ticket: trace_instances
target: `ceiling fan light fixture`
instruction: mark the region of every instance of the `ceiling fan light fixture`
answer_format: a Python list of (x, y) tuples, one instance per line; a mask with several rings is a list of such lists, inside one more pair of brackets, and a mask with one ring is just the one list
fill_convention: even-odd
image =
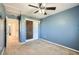
[(42, 9), (42, 13), (44, 14), (45, 13), (45, 9)]
[(39, 12), (40, 14), (44, 14), (45, 13), (45, 9), (40, 9)]
[(46, 3), (43, 3), (43, 6), (46, 6)]
[(42, 10), (39, 10), (39, 13), (42, 13)]

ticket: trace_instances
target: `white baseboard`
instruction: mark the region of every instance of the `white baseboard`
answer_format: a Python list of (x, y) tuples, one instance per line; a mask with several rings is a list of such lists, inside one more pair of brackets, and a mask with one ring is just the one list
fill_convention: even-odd
[(38, 39), (29, 39), (24, 42), (22, 42), (19, 44), (24, 44), (31, 41), (36, 40)]
[(1, 53), (2, 56), (4, 53), (5, 48), (4, 47)]
[(57, 43), (52, 42), (44, 39), (40, 39), (42, 40), (55, 45), (68, 49), (79, 53), (79, 51), (75, 49), (64, 46)]

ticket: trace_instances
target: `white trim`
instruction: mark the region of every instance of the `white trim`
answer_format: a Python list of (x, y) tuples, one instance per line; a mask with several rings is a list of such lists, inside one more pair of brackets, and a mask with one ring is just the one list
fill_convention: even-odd
[(37, 39), (27, 39), (26, 42), (32, 41)]
[(27, 18), (24, 20), (35, 21), (39, 22), (41, 21), (37, 19)]
[(64, 46), (57, 43), (52, 42), (44, 39), (40, 39), (47, 42), (48, 42), (48, 43), (56, 45), (67, 49), (74, 51), (79, 53), (79, 51), (75, 49)]
[(24, 44), (31, 41), (36, 40), (38, 39), (29, 39), (24, 42), (22, 42), (19, 44)]
[(4, 47), (1, 53), (2, 56), (4, 53), (5, 48)]

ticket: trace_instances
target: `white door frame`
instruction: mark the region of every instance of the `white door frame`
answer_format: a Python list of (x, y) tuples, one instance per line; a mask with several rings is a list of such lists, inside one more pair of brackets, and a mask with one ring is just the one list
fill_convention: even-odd
[(38, 30), (38, 29), (40, 22), (39, 20), (32, 19), (26, 18), (25, 20), (33, 21), (33, 38), (32, 39), (28, 39), (28, 41), (26, 38), (26, 42), (27, 42), (38, 39), (38, 33), (39, 35)]

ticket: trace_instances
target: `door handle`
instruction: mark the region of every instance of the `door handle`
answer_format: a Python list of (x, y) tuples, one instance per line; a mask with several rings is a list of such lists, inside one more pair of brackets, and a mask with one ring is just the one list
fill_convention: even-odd
[(11, 27), (9, 25), (9, 37), (11, 34)]

